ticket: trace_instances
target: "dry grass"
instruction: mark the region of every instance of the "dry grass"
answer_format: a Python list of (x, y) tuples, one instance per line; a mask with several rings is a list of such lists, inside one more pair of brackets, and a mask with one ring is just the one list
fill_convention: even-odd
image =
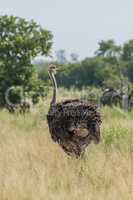
[(97, 145), (90, 145), (88, 148), (84, 157), (79, 159), (71, 158), (64, 153), (57, 144), (53, 143), (48, 133), (48, 129), (44, 115), (39, 112), (36, 112), (31, 115), (30, 114), (24, 117), (20, 116), (12, 116), (4, 111), (1, 111), (0, 116), (0, 194), (0, 200), (66, 200), (70, 199), (75, 200), (133, 200), (133, 118), (117, 111), (111, 110), (106, 107), (103, 111), (104, 122), (102, 128), (103, 138), (101, 144)]

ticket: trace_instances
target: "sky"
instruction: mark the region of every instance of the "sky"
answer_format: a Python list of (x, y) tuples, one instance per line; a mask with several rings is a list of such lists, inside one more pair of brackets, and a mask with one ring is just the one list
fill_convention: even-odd
[(5, 14), (18, 16), (23, 17), (29, 20), (33, 19), (43, 27), (53, 32), (54, 37), (53, 42), (53, 55), (56, 50), (63, 49), (67, 51), (68, 55), (74, 52), (78, 54), (81, 59), (87, 57), (92, 56), (98, 47), (98, 42), (102, 40), (110, 39), (114, 39), (119, 45), (126, 41), (133, 38), (133, 0), (20, 0), (0, 0), (0, 16)]

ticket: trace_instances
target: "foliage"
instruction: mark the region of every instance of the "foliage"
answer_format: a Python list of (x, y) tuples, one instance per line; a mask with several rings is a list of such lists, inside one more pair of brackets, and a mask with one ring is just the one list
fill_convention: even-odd
[[(59, 86), (67, 87), (68, 88), (72, 87), (72, 86), (80, 89), (84, 87), (93, 86), (100, 87), (98, 86), (105, 87), (109, 87), (111, 86), (117, 88), (117, 89), (121, 87), (126, 82), (128, 82), (128, 85), (132, 85), (133, 81), (133, 57), (132, 59), (133, 51), (133, 40), (131, 40), (127, 42), (122, 45), (121, 46), (116, 44), (114, 40), (109, 40), (105, 41), (103, 40), (99, 42), (99, 46), (96, 52), (95, 51), (95, 56), (86, 58), (84, 60), (80, 61), (73, 62), (69, 62), (62, 64), (62, 67), (58, 61), (56, 63), (58, 67), (57, 80)], [(47, 69), (47, 63), (42, 67), (38, 70), (39, 78), (42, 80), (48, 80)]]
[(131, 40), (127, 41), (129, 42), (124, 43), (123, 47), (123, 51), (122, 56), (123, 60), (128, 61), (132, 61), (133, 59), (133, 39)]
[(4, 96), (7, 89), (13, 86), (22, 86), (24, 89), (24, 91), (30, 91), (35, 88), (32, 86), (36, 84), (32, 82), (34, 81), (37, 82), (37, 79), (35, 79), (35, 69), (32, 64), (32, 59), (38, 55), (48, 55), (50, 52), (51, 47), (52, 43), (52, 33), (44, 29), (34, 21), (26, 21), (25, 19), (17, 17), (11, 16), (0, 16), (0, 101), (1, 105), (5, 105), (5, 98)]

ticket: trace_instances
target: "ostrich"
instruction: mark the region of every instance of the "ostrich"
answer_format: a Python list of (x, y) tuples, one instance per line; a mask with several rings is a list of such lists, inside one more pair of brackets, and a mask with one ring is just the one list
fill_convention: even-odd
[(118, 90), (118, 91), (111, 87), (105, 89), (101, 98), (101, 102), (103, 105), (103, 106), (107, 105), (110, 106), (114, 106), (112, 105), (118, 106), (116, 105), (123, 106), (121, 105), (122, 103), (122, 97), (123, 93), (122, 92)]
[(80, 100), (76, 99), (72, 100), (68, 100), (58, 103), (56, 101), (57, 89), (57, 85), (55, 77), (56, 71), (56, 66), (51, 64), (50, 66), (49, 64), (48, 72), (49, 76), (52, 81), (53, 85), (53, 96), (50, 104), (50, 108), (47, 116), (48, 126), (49, 124), (49, 129), (52, 139), (59, 144), (68, 155), (74, 155), (78, 157), (84, 153), (85, 149), (93, 140), (96, 144), (100, 142), (100, 129), (101, 119), (100, 114), (97, 110), (97, 106), (91, 105), (87, 102)]

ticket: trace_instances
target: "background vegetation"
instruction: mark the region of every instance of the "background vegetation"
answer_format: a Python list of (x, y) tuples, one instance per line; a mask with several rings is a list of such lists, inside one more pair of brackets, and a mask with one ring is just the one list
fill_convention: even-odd
[[(89, 86), (102, 87), (107, 87), (112, 86), (118, 88), (120, 88), (122, 84), (123, 84), (127, 81), (130, 86), (131, 87), (133, 83), (133, 40), (126, 42), (122, 45), (120, 46), (116, 44), (114, 40), (108, 40), (106, 41), (100, 41), (98, 50), (96, 50), (95, 54), (93, 57), (89, 57), (82, 60), (83, 61), (78, 61), (77, 59), (73, 60), (68, 60), (65, 57), (64, 51), (59, 51), (60, 53), (60, 58), (58, 54), (58, 56), (56, 61), (59, 66), (59, 71), (57, 75), (57, 77), (58, 85), (61, 86), (69, 88), (73, 86), (81, 89), (81, 88)], [(47, 64), (41, 63), (35, 66), (39, 67), (38, 68), (39, 78), (42, 80), (46, 80), (48, 79), (47, 72), (46, 68)]]
[(32, 63), (33, 58), (34, 58), (38, 55), (49, 55), (52, 43), (52, 33), (44, 29), (34, 21), (27, 21), (22, 18), (11, 16), (0, 16), (0, 106), (2, 107), (6, 105), (5, 96), (6, 91), (11, 87), (15, 87), (18, 86), (22, 88), (24, 93), (26, 92), (30, 92), (34, 91), (39, 92), (44, 92), (43, 88), (44, 84), (41, 80), (38, 79), (36, 71)]
[[(33, 102), (37, 102), (36, 97), (40, 94), (47, 95), (48, 87), (50, 83), (49, 80), (47, 70), (47, 65), (50, 63), (44, 61), (38, 62), (34, 62), (34, 58), (38, 56), (51, 56), (52, 38), (53, 37), (51, 32), (46, 30), (39, 25), (33, 21), (27, 21), (21, 18), (12, 16), (1, 16), (0, 19), (0, 107), (6, 106), (5, 95), (6, 91), (11, 87), (18, 87), (22, 88), (24, 93), (33, 94)], [(128, 41), (121, 45), (117, 45), (114, 40), (108, 39), (110, 40), (104, 41), (104, 40), (99, 42), (99, 47), (95, 52), (93, 57), (89, 57), (79, 61), (77, 53), (72, 53), (69, 60), (67, 59), (65, 50), (58, 50), (56, 53), (56, 58), (53, 59), (53, 63), (57, 64), (58, 68), (57, 78), (58, 86), (68, 88), (74, 87), (75, 88), (82, 89), (88, 87), (104, 88), (109, 87), (114, 87), (119, 90), (125, 83), (129, 88), (133, 88), (133, 40)], [(16, 102), (17, 92), (14, 92), (14, 97), (14, 102)]]

